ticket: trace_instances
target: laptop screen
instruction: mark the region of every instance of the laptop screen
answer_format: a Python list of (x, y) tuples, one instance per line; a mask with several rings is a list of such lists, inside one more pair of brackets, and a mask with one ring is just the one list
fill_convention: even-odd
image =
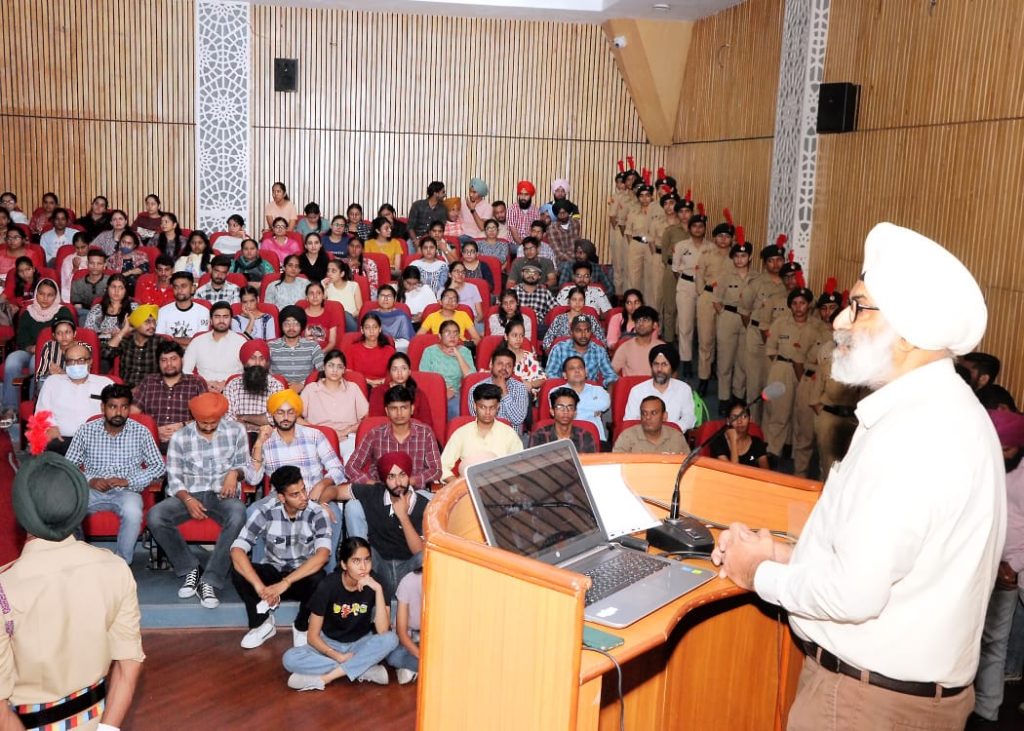
[(605, 542), (605, 533), (596, 516), (583, 481), (582, 472), (572, 442), (564, 440), (531, 449), (500, 459), (470, 467), (467, 471), (467, 479), (488, 543), (515, 553), (551, 563), (557, 563)]

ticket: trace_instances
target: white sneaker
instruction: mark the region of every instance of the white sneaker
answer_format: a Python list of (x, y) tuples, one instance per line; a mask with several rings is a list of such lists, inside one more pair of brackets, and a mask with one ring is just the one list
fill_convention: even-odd
[(324, 690), (326, 685), (320, 677), (321, 676), (292, 673), (289, 677), (287, 683), (289, 688), (299, 691)]
[(397, 680), (400, 685), (405, 685), (417, 679), (419, 673), (406, 668), (398, 668), (396, 671)]
[(389, 680), (386, 668), (382, 665), (378, 664), (370, 667), (361, 675), (356, 679), (360, 682), (370, 682), (382, 685), (387, 685)]
[(299, 647), (307, 645), (307, 632), (298, 630), (294, 625), (292, 626), (293, 647)]
[(200, 598), (200, 603), (203, 608), (210, 609), (215, 609), (221, 604), (216, 595), (213, 587), (205, 582), (199, 580), (197, 592)]
[(243, 638), (240, 644), (243, 649), (253, 649), (262, 645), (266, 640), (275, 635), (277, 630), (274, 615), (270, 614), (266, 620), (259, 626), (249, 630)]

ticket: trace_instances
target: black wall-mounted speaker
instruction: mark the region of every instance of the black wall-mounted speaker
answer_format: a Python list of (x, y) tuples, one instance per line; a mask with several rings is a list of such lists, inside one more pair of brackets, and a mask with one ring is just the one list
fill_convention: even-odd
[(297, 59), (276, 58), (274, 61), (274, 92), (295, 92), (297, 88), (298, 63)]
[(860, 86), (849, 82), (820, 84), (817, 126), (817, 133), (835, 133), (854, 132), (856, 128)]

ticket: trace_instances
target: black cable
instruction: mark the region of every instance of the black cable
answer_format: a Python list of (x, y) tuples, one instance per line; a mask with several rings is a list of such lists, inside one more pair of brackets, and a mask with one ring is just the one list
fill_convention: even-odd
[(625, 705), (623, 691), (623, 676), (621, 667), (617, 660), (607, 651), (596, 648), (583, 645), (583, 649), (599, 653), (608, 658), (613, 664), (617, 673), (617, 691), (620, 708), (619, 721), (619, 725), (620, 731), (625, 731)]

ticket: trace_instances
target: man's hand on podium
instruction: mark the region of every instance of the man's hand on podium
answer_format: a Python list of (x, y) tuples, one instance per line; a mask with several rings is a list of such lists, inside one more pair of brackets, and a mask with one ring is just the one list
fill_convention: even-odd
[(719, 577), (731, 579), (743, 589), (752, 590), (757, 567), (765, 560), (788, 562), (791, 548), (778, 543), (767, 529), (752, 530), (744, 524), (736, 522), (720, 533), (711, 557), (714, 564), (720, 566)]

